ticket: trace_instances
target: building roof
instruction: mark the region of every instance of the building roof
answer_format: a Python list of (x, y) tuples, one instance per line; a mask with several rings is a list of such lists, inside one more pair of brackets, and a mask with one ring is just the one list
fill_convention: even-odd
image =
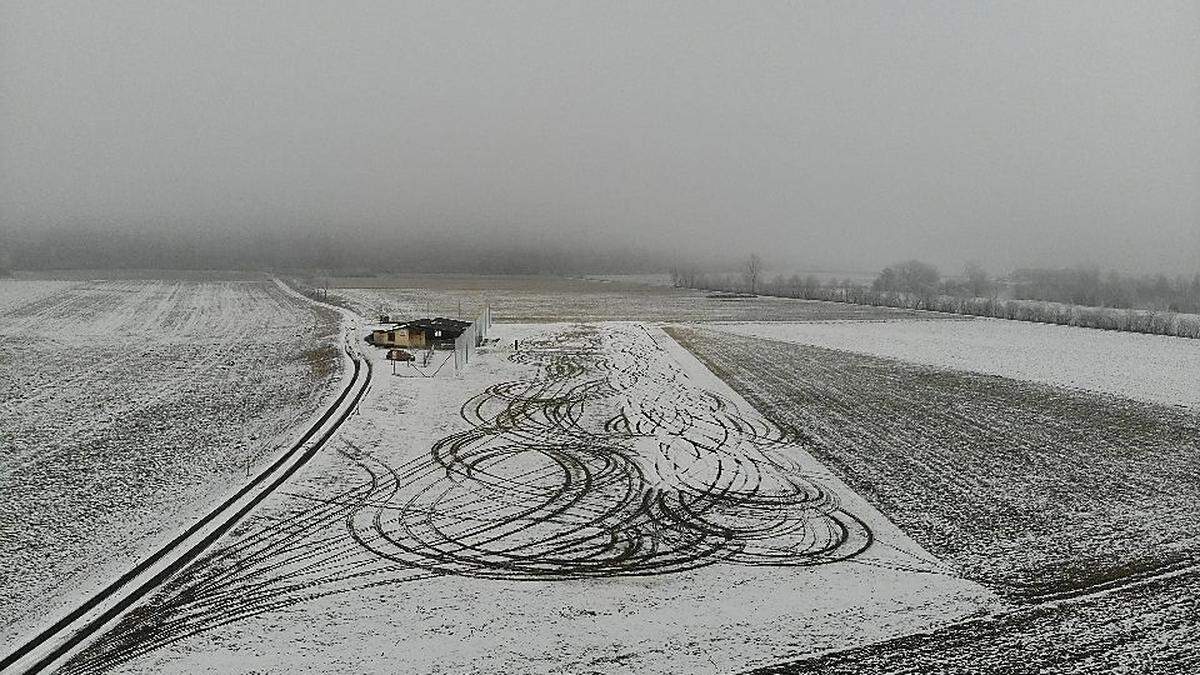
[(411, 321), (397, 326), (396, 329), (440, 330), (450, 332), (456, 332), (460, 333), (470, 326), (470, 322), (440, 317), (431, 319), (424, 318)]

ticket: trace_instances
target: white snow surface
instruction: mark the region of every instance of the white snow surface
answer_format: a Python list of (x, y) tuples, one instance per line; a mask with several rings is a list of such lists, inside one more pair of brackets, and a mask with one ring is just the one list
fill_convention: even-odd
[(0, 315), (43, 299), (71, 286), (73, 282), (56, 280), (33, 280), (5, 278), (0, 280)]
[(341, 361), (336, 347), (337, 327), (332, 316), (268, 280), (200, 281), (167, 278), (77, 281), (0, 280), (0, 496), (0, 567), (0, 641), (14, 641), (50, 623), (174, 535), (243, 482), (253, 467), (267, 462), (298, 433), (336, 383)]
[[(250, 589), (280, 599), (285, 606), (200, 632), (125, 665), (137, 672), (350, 672), (625, 673), (730, 672), (806, 653), (845, 648), (947, 624), (992, 609), (996, 600), (990, 592), (953, 574), (806, 453), (795, 447), (780, 450), (840, 499), (842, 508), (870, 525), (875, 543), (857, 558), (807, 566), (762, 566), (721, 563), (662, 575), (546, 580), (480, 578), (455, 574), (427, 575), (378, 556), (352, 540), (346, 528), (355, 529), (378, 551), (394, 551), (379, 533), (396, 527), (383, 493), (367, 503), (384, 508), (372, 531), (368, 517), (328, 515), (328, 524), (299, 540), (273, 532), (324, 507), (325, 500), (361, 484), (370, 470), (372, 482), (425, 461), (437, 440), (469, 428), (459, 411), (465, 401), (491, 387), (535, 375), (532, 365), (510, 361), (513, 340), (529, 341), (575, 328), (562, 324), (497, 324), (492, 331), (500, 342), (483, 349), (461, 374), (428, 379), (393, 376), (380, 351), (370, 351), (375, 364), (373, 385), (358, 414), (339, 432), (343, 451), (324, 450), (283, 493), (270, 498), (250, 521), (219, 546), (233, 556), (241, 549), (258, 551), (238, 579), (220, 585), (219, 592), (236, 604)], [(672, 374), (671, 386), (652, 391), (633, 385), (623, 406), (636, 406), (687, 391), (713, 392), (734, 404), (748, 423), (766, 425), (750, 405), (661, 330), (616, 322), (601, 325), (609, 345), (641, 340), (652, 357), (646, 368), (651, 374)], [(203, 620), (203, 608), (172, 610), (199, 622), (224, 620), (224, 614)], [(214, 593), (201, 564), (195, 573), (197, 587)], [(583, 416), (602, 419), (615, 411), (594, 409)], [(642, 456), (648, 475), (658, 459)], [(304, 590), (287, 605), (289, 589)], [(354, 579), (338, 575), (341, 570), (354, 570)], [(255, 578), (255, 565), (262, 566), (262, 582)]]
[(1200, 408), (1200, 340), (986, 318), (967, 321), (855, 321), (816, 323), (731, 323), (706, 326), (747, 336), (868, 354), (949, 369), (993, 375), (1113, 395), (1150, 402)]

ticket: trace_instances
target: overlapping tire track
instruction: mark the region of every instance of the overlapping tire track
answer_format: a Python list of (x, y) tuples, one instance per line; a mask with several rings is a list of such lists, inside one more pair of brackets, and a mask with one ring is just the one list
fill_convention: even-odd
[[(796, 439), (757, 416), (744, 415), (732, 402), (691, 385), (648, 336), (634, 327), (582, 327), (526, 344), (512, 359), (538, 367), (537, 378), (492, 386), (463, 405), (462, 415), (473, 427), (437, 442), (431, 452), (432, 466), (421, 465), (402, 475), (404, 500), (360, 511), (352, 521), (358, 538), (369, 542), (377, 555), (435, 573), (509, 579), (558, 579), (665, 574), (721, 562), (756, 565), (813, 565), (855, 557), (871, 545), (872, 532), (860, 519), (842, 510), (838, 498), (813, 479), (783, 450)], [(608, 418), (590, 413), (615, 410)]]
[(855, 558), (873, 544), (873, 533), (862, 520), (842, 509), (838, 497), (812, 478), (791, 455), (795, 436), (717, 395), (693, 385), (645, 331), (632, 326), (579, 326), (527, 342), (510, 359), (531, 368), (530, 378), (496, 384), (464, 402), (459, 411), (468, 428), (436, 441), (429, 450), (393, 467), (359, 447), (344, 451), (368, 480), (330, 496), (296, 496), (280, 517), (258, 516), (243, 532), (197, 563), (69, 665), (67, 672), (99, 672), (181, 639), (255, 615), (333, 594), (452, 575), (509, 580), (553, 580), (670, 574), (718, 563), (749, 565), (817, 565)]

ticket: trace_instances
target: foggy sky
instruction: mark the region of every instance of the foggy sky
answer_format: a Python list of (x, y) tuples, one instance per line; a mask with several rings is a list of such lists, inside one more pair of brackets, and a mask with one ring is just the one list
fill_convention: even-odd
[(1131, 271), (1189, 272), (1200, 265), (1200, 2), (1131, 3), (665, 2), (411, 2), (16, 2), (0, 1), (0, 228), (19, 232), (54, 226), (179, 230), (303, 232), (319, 228), (414, 237), (435, 230), (469, 237), (640, 244), (681, 256), (739, 256), (757, 250), (774, 265), (824, 269), (868, 269), (918, 256), (954, 270), (973, 257), (991, 266), (1093, 264)]

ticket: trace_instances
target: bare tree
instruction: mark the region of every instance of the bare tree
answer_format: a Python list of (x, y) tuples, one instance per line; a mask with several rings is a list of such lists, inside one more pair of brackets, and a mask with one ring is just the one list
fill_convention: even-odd
[(909, 260), (896, 266), (900, 289), (904, 292), (916, 294), (923, 296), (930, 296), (936, 291), (941, 275), (935, 266), (916, 260)]
[(970, 297), (984, 297), (990, 295), (992, 287), (992, 282), (989, 275), (979, 262), (975, 261), (970, 261), (965, 264), (964, 272), (967, 282)]
[(743, 278), (750, 293), (757, 293), (758, 284), (762, 269), (762, 259), (756, 254), (751, 254), (744, 263), (743, 272)]

